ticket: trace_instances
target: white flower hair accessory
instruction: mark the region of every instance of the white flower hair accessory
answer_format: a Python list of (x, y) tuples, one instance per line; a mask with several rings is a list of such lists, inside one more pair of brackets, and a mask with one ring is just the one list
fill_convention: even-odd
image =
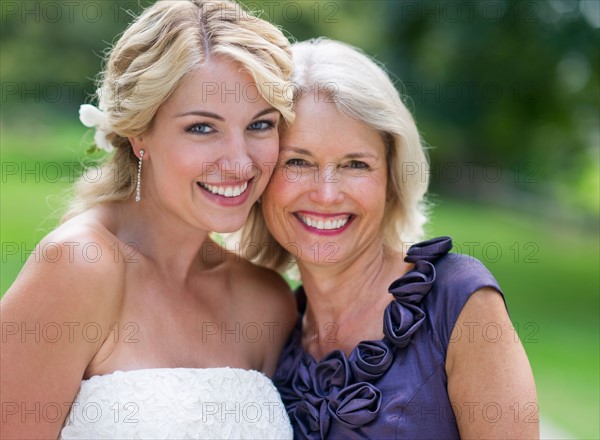
[(88, 127), (96, 129), (94, 140), (97, 147), (110, 153), (114, 148), (106, 136), (109, 134), (108, 123), (106, 114), (93, 105), (84, 104), (80, 106), (79, 113), (79, 118), (82, 124)]

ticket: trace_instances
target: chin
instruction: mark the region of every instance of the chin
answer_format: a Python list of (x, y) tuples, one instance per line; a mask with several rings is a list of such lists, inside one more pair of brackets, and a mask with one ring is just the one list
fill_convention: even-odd
[(329, 266), (337, 264), (344, 258), (341, 253), (339, 245), (335, 241), (318, 242), (316, 241), (310, 244), (299, 246), (291, 253), (298, 257), (298, 263), (302, 264), (324, 266)]
[(231, 233), (235, 232), (239, 230), (244, 226), (245, 222), (246, 221), (241, 221), (239, 222), (233, 223), (229, 223), (225, 224), (222, 222), (218, 224), (212, 225), (212, 229), (211, 227), (210, 229), (212, 232), (221, 233)]
[(220, 233), (230, 233), (235, 232), (242, 228), (246, 223), (251, 212), (252, 204), (246, 207), (228, 208), (213, 211), (212, 215), (208, 218), (207, 212), (204, 217), (204, 223), (209, 231)]

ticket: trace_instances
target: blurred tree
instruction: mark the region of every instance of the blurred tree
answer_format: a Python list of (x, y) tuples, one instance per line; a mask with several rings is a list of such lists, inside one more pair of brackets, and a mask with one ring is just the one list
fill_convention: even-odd
[[(465, 164), (480, 164), (493, 172), (479, 179), (494, 184), (496, 170), (508, 171), (512, 183), (538, 193), (561, 190), (562, 186), (551, 187), (550, 183), (576, 184), (581, 171), (598, 174), (598, 135), (599, 75), (598, 23), (589, 21), (584, 14), (587, 3), (574, 1), (446, 2), (399, 2), (384, 2), (389, 32), (384, 40), (390, 68), (402, 78), (407, 95), (414, 103), (414, 111), (427, 141), (436, 149), (433, 155), (433, 167), (439, 169), (433, 183), (450, 163), (458, 164), (464, 175), (470, 170)], [(598, 212), (598, 185), (586, 188), (591, 197), (584, 202), (588, 209)], [(445, 184), (451, 176), (445, 176)]]
[(86, 0), (54, 2), (22, 0), (18, 1), (5, 1), (0, 4), (2, 26), (0, 32), (2, 44), (0, 71), (2, 82), (2, 115), (13, 120), (32, 114), (41, 117), (48, 113), (55, 115), (64, 112), (72, 112), (95, 91), (94, 79), (102, 67), (103, 54), (136, 14), (143, 9), (143, 5), (152, 2), (122, 1), (100, 1)]
[[(375, 0), (321, 1), (243, 0), (245, 6), (284, 28), (292, 40), (322, 36), (339, 39), (359, 47), (386, 65), (414, 114), (425, 141), (431, 146), (431, 169), (419, 168), (418, 172), (430, 175), (433, 191), (453, 192), (464, 196), (538, 207), (519, 194), (562, 200), (562, 205), (598, 216), (600, 205), (599, 50), (600, 2), (596, 0), (513, 0), (457, 1)], [(21, 121), (37, 112), (45, 117), (66, 112), (72, 115), (94, 90), (93, 79), (102, 66), (102, 55), (136, 13), (153, 1), (48, 1), (1, 1), (1, 36), (2, 120)]]

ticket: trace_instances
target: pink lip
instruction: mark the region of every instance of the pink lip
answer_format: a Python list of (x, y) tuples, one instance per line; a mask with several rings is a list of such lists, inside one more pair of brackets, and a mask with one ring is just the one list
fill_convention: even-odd
[[(243, 193), (236, 197), (227, 197), (217, 194), (212, 193), (203, 187), (197, 182), (197, 186), (201, 192), (205, 197), (219, 205), (226, 207), (232, 207), (239, 206), (245, 203), (249, 197), (251, 191), (252, 181), (248, 181), (248, 186)], [(241, 184), (238, 182), (232, 182), (231, 185), (226, 184), (222, 186), (238, 186)], [(207, 184), (211, 183), (206, 182)]]
[[(350, 225), (353, 221), (355, 217), (352, 213), (337, 213), (333, 214), (321, 213), (310, 211), (297, 211), (294, 216), (300, 224), (302, 226), (309, 232), (313, 234), (324, 236), (334, 236), (343, 233)], [(337, 217), (348, 216), (350, 217), (347, 222), (344, 226), (338, 229), (334, 229), (326, 230), (319, 229), (309, 226), (300, 219), (297, 215), (301, 215), (313, 217), (319, 217), (324, 219), (328, 219)]]

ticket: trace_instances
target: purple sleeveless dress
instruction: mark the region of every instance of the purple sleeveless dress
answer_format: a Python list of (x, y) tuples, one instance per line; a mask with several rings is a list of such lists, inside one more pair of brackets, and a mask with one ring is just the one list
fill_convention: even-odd
[[(369, 439), (458, 439), (459, 435), (455, 415), (447, 391), (445, 360), (451, 333), (461, 311), (471, 294), (481, 288), (492, 287), (500, 292), (497, 282), (486, 268), (477, 260), (469, 256), (449, 253), (453, 243), (449, 237), (441, 237), (414, 245), (408, 251), (405, 261), (414, 263), (413, 269), (392, 283), (388, 289), (395, 299), (387, 307), (384, 314), (384, 336), (383, 340), (363, 341), (356, 346), (348, 358), (339, 350), (332, 351), (319, 362), (301, 348), (301, 318), (306, 306), (306, 298), (302, 287), (297, 292), (300, 318), (282, 354), (274, 380), (281, 394), (292, 423), (296, 438)], [(458, 417), (468, 417), (470, 408), (456, 407)]]

